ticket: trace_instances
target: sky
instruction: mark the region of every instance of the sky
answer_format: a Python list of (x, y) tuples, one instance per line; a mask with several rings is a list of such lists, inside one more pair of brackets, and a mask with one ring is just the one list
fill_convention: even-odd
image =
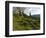
[[(35, 15), (40, 14), (40, 7), (20, 7), (21, 10), (24, 11), (25, 14), (29, 16), (30, 12), (32, 14), (30, 15)], [(16, 11), (16, 7), (14, 7), (13, 10)]]
[(29, 16), (29, 13), (31, 13), (31, 15), (35, 15), (40, 14), (40, 8), (32, 7), (28, 8), (26, 8), (24, 12), (26, 14)]

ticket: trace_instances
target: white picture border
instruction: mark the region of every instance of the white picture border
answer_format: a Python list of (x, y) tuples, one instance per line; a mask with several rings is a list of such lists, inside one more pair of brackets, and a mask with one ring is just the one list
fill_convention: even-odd
[[(14, 35), (27, 34), (32, 34), (43, 33), (43, 5), (39, 5), (31, 4), (22, 4), (14, 3), (10, 3), (9, 6), (9, 33), (10, 35)], [(40, 30), (31, 30), (19, 31), (13, 31), (13, 7), (40, 7), (41, 10), (40, 13), (41, 11), (40, 16)]]

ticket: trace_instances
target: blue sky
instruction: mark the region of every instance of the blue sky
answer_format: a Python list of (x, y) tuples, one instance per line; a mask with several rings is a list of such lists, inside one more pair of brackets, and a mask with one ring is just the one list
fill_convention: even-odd
[(30, 15), (35, 15), (40, 14), (40, 8), (38, 7), (39, 8), (35, 7), (30, 7), (29, 9), (29, 7), (25, 9), (24, 13), (28, 15), (28, 17), (30, 12), (32, 14)]

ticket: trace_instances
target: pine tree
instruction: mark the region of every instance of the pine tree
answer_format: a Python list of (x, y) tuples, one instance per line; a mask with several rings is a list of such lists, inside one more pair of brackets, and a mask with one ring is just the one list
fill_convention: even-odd
[(30, 11), (29, 16), (31, 16), (31, 12)]

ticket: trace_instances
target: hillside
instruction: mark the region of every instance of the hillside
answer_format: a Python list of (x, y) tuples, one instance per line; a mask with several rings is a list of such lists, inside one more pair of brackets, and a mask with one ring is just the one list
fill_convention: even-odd
[[(22, 16), (20, 12), (18, 16), (18, 14), (13, 14), (13, 28), (14, 32), (16, 30), (39, 30), (40, 28), (40, 19), (39, 21), (40, 16), (39, 15), (35, 15), (31, 16), (32, 15), (28, 16), (26, 14), (22, 13)], [(36, 21), (36, 19), (37, 19), (37, 20)]]

